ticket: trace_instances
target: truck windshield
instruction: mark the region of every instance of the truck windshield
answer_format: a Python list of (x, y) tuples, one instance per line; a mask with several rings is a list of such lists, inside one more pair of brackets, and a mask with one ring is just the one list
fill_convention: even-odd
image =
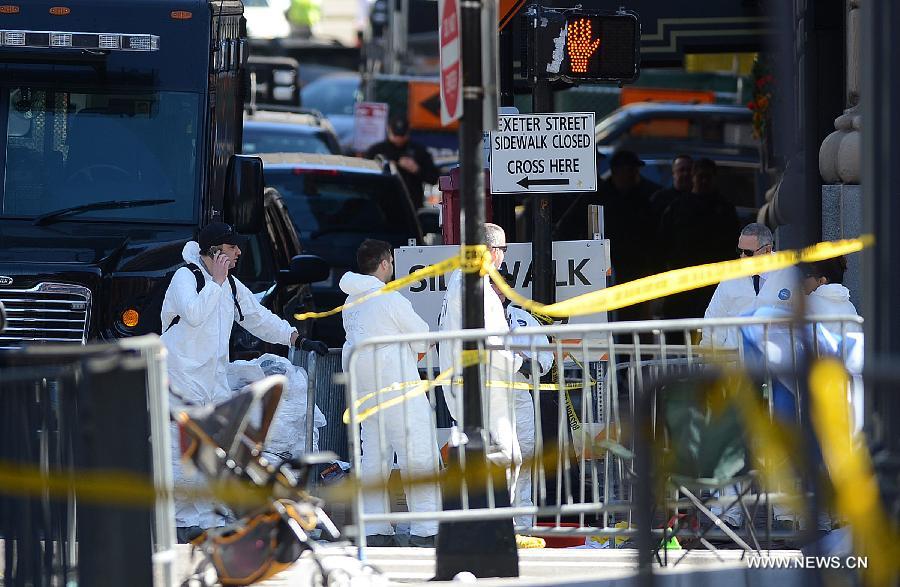
[(91, 219), (143, 221), (189, 222), (194, 220), (199, 182), (198, 169), (199, 95), (181, 92), (117, 93), (19, 87), (0, 88), (0, 120), (5, 132), (0, 147), (6, 146), (0, 176), (0, 217), (32, 218), (63, 209), (112, 200), (174, 200), (163, 205), (98, 209), (72, 216), (70, 220)]

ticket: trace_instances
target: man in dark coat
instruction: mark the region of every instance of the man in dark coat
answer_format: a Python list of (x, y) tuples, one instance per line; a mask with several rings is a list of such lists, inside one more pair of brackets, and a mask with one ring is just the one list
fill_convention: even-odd
[(659, 222), (666, 209), (673, 201), (685, 194), (692, 192), (692, 176), (693, 160), (691, 156), (686, 154), (679, 154), (673, 159), (671, 167), (672, 177), (672, 186), (660, 190), (651, 196), (650, 203), (651, 211)]
[(577, 198), (557, 223), (554, 240), (578, 240), (592, 238), (588, 233), (587, 209), (590, 204), (603, 205), (605, 235), (610, 241), (610, 255), (616, 282), (621, 283), (651, 274), (653, 265), (647, 261), (654, 254), (653, 247), (656, 228), (652, 220), (650, 209), (650, 196), (660, 189), (658, 185), (641, 177), (640, 170), (645, 164), (631, 151), (620, 150), (615, 152), (610, 159), (611, 176), (600, 182), (596, 193), (585, 193)]
[[(674, 269), (728, 260), (736, 258), (734, 243), (740, 231), (740, 225), (734, 205), (715, 189), (716, 163), (708, 159), (701, 159), (694, 162), (692, 180), (692, 192), (679, 197), (670, 204), (663, 215), (660, 226), (660, 247), (666, 251), (667, 269)], [(715, 288), (714, 286), (668, 297), (665, 301), (663, 313), (666, 318), (702, 317)]]
[(431, 155), (424, 146), (410, 140), (409, 122), (406, 118), (397, 116), (390, 119), (387, 131), (388, 139), (372, 145), (366, 153), (366, 158), (372, 159), (379, 155), (396, 164), (415, 208), (420, 209), (424, 203), (423, 183), (437, 184), (439, 173)]

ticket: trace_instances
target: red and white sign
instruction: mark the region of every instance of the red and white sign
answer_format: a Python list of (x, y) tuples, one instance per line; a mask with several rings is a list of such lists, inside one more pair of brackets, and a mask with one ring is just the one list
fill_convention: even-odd
[(440, 69), (441, 121), (443, 125), (447, 125), (460, 118), (463, 112), (460, 27), (460, 14), (458, 0), (439, 0), (438, 13), (440, 17), (439, 27), (440, 49)]
[(386, 130), (388, 118), (388, 103), (361, 102), (354, 105), (354, 127), (353, 150), (357, 153), (363, 153), (372, 145), (386, 139)]

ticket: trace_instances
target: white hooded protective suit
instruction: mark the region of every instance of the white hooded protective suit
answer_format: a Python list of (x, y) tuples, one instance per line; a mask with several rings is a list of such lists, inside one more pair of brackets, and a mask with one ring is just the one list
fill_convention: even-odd
[[(717, 287), (705, 312), (704, 318), (735, 318), (747, 315), (761, 307), (778, 308), (790, 311), (793, 305), (802, 293), (800, 286), (800, 274), (795, 267), (780, 270), (762, 274), (760, 281), (760, 292), (756, 294), (751, 276), (721, 282)], [(701, 342), (702, 346), (728, 347), (733, 348), (738, 345), (740, 335), (736, 328), (705, 328)]]
[[(523, 461), (527, 461), (534, 456), (535, 440), (535, 420), (534, 399), (531, 391), (516, 388), (514, 395), (515, 399), (516, 433)], [(513, 498), (513, 507), (529, 507), (534, 505), (532, 497), (532, 474), (534, 462), (522, 467), (519, 473)], [(514, 331), (518, 328), (541, 326), (539, 322), (528, 312), (520, 307), (511, 304), (506, 307), (506, 313), (510, 330)], [(549, 372), (554, 362), (554, 352), (537, 350), (536, 356), (529, 350), (515, 352), (528, 359), (532, 359), (532, 369), (543, 375)], [(511, 345), (545, 345), (549, 343), (549, 337), (520, 335), (511, 337)], [(536, 522), (533, 515), (521, 515), (514, 519), (515, 525), (531, 527)], [(515, 382), (533, 384), (533, 379), (525, 377), (522, 373), (515, 372)]]
[[(414, 383), (420, 380), (417, 364), (417, 353), (427, 352), (427, 342), (386, 344), (376, 347), (366, 346), (358, 352), (351, 371), (350, 358), (352, 349), (370, 338), (406, 334), (426, 334), (429, 330), (428, 324), (416, 314), (410, 302), (398, 292), (389, 292), (343, 311), (343, 323), (347, 338), (342, 351), (342, 369), (357, 381), (355, 389), (360, 397), (398, 383)], [(361, 423), (362, 456), (360, 473), (364, 483), (382, 481), (386, 482), (396, 453), (401, 475), (407, 478), (437, 475), (439, 463), (438, 447), (431, 406), (426, 395), (421, 394), (376, 413)], [(405, 487), (409, 512), (435, 512), (440, 510), (440, 497), (438, 484), (419, 483)], [(347, 304), (382, 287), (384, 283), (374, 276), (348, 272), (340, 280), (340, 289), (348, 294)], [(364, 494), (363, 505), (366, 514), (385, 513), (386, 491), (375, 491)], [(410, 524), (411, 535), (426, 537), (437, 534), (437, 521), (421, 521)], [(404, 388), (377, 395), (360, 406), (362, 412), (411, 389), (411, 385)], [(390, 535), (394, 532), (389, 522), (366, 524), (366, 534)]]
[[(170, 386), (180, 397), (194, 405), (205, 405), (222, 402), (233, 396), (227, 379), (229, 343), (232, 325), (238, 318), (229, 280), (225, 280), (222, 285), (217, 285), (200, 259), (199, 243), (190, 240), (183, 249), (184, 261), (198, 265), (205, 278), (204, 286), (198, 294), (196, 277), (186, 266), (177, 270), (166, 292), (161, 311), (162, 334), (161, 339), (168, 352), (167, 361)], [(289, 345), (294, 328), (262, 306), (253, 295), (239, 280), (235, 279), (237, 297), (245, 319), (240, 324), (253, 335), (270, 343)], [(215, 512), (213, 504), (204, 502), (186, 502), (175, 499), (176, 527), (199, 526), (203, 528), (222, 526), (228, 521)], [(176, 484), (205, 485), (205, 481), (197, 478), (189, 479), (182, 473), (177, 427), (172, 428), (173, 473)], [(177, 408), (178, 397), (173, 397), (173, 409)], [(178, 323), (170, 326), (175, 316), (180, 316)]]
[[(844, 285), (836, 283), (834, 284), (825, 284), (818, 287), (807, 297), (806, 311), (808, 316), (820, 317), (831, 316), (859, 316), (856, 308), (850, 300), (850, 292)], [(859, 324), (845, 323), (844, 332), (861, 332), (863, 328)], [(824, 326), (840, 335), (842, 325), (838, 322), (830, 323), (824, 322)]]
[[(851, 378), (846, 397), (851, 417), (852, 433), (860, 434), (864, 421), (864, 392), (862, 374), (864, 354), (864, 336), (858, 324), (846, 323), (842, 334), (840, 322), (824, 322), (811, 325), (791, 336), (790, 326), (784, 324), (771, 326), (767, 329), (760, 325), (745, 326), (740, 329), (744, 340), (745, 362), (752, 369), (770, 368), (773, 374), (771, 378), (776, 416), (794, 422), (797, 392), (795, 375), (801, 367), (800, 358), (805, 354), (811, 358), (818, 356), (832, 356), (842, 361)], [(846, 316), (855, 314), (855, 307), (850, 311), (842, 301), (839, 288), (832, 287), (824, 293), (836, 292), (832, 312), (825, 311), (825, 306), (831, 302), (820, 300), (813, 301), (813, 294), (807, 297), (807, 311), (810, 316), (816, 308), (815, 316)], [(769, 308), (761, 308), (752, 313), (755, 318), (786, 318), (792, 315), (782, 310)], [(785, 505), (776, 504), (773, 511), (778, 520), (797, 514)], [(826, 512), (820, 512), (819, 529), (830, 529), (830, 518)], [(828, 285), (818, 287), (814, 294)], [(845, 301), (849, 304), (849, 292)], [(801, 520), (801, 528), (805, 522)]]
[[(483, 387), (482, 400), (483, 421), (490, 434), (492, 445), (489, 457), (500, 466), (517, 465), (522, 461), (513, 424), (514, 416), (513, 398), (510, 389), (497, 386)], [(456, 269), (449, 278), (439, 320), (440, 331), (456, 331), (462, 329), (462, 307), (463, 273)], [(490, 381), (512, 381), (522, 362), (522, 357), (505, 350), (488, 351), (488, 363), (482, 371)], [(486, 330), (505, 331), (509, 329), (504, 310), (499, 298), (490, 285), (489, 279), (486, 275), (483, 279), (484, 297), (484, 321)], [(439, 348), (439, 364), (442, 372), (453, 367), (453, 381), (462, 377), (462, 345), (460, 341), (440, 343)], [(462, 396), (462, 384), (443, 385), (446, 401), (451, 417), (461, 423), (463, 407)], [(503, 340), (497, 337), (488, 337), (486, 345), (503, 345)]]

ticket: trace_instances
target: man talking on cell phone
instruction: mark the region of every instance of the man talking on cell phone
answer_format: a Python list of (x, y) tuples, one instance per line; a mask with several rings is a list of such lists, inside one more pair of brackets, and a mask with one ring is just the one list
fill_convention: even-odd
[[(247, 287), (230, 274), (240, 257), (244, 239), (226, 223), (214, 222), (201, 229), (198, 241), (189, 241), (181, 252), (187, 265), (176, 271), (165, 294), (161, 312), (162, 332), (161, 339), (168, 352), (167, 361), (170, 386), (174, 393), (173, 403), (193, 406), (216, 404), (233, 396), (227, 380), (230, 335), (234, 321), (262, 340), (324, 355), (328, 349), (324, 343), (300, 337), (296, 329), (261, 305)], [(218, 513), (212, 503), (176, 500), (176, 525), (179, 542), (187, 542), (205, 529), (225, 525), (226, 519)], [(181, 473), (177, 430), (173, 431), (173, 465), (176, 483), (189, 483)]]

